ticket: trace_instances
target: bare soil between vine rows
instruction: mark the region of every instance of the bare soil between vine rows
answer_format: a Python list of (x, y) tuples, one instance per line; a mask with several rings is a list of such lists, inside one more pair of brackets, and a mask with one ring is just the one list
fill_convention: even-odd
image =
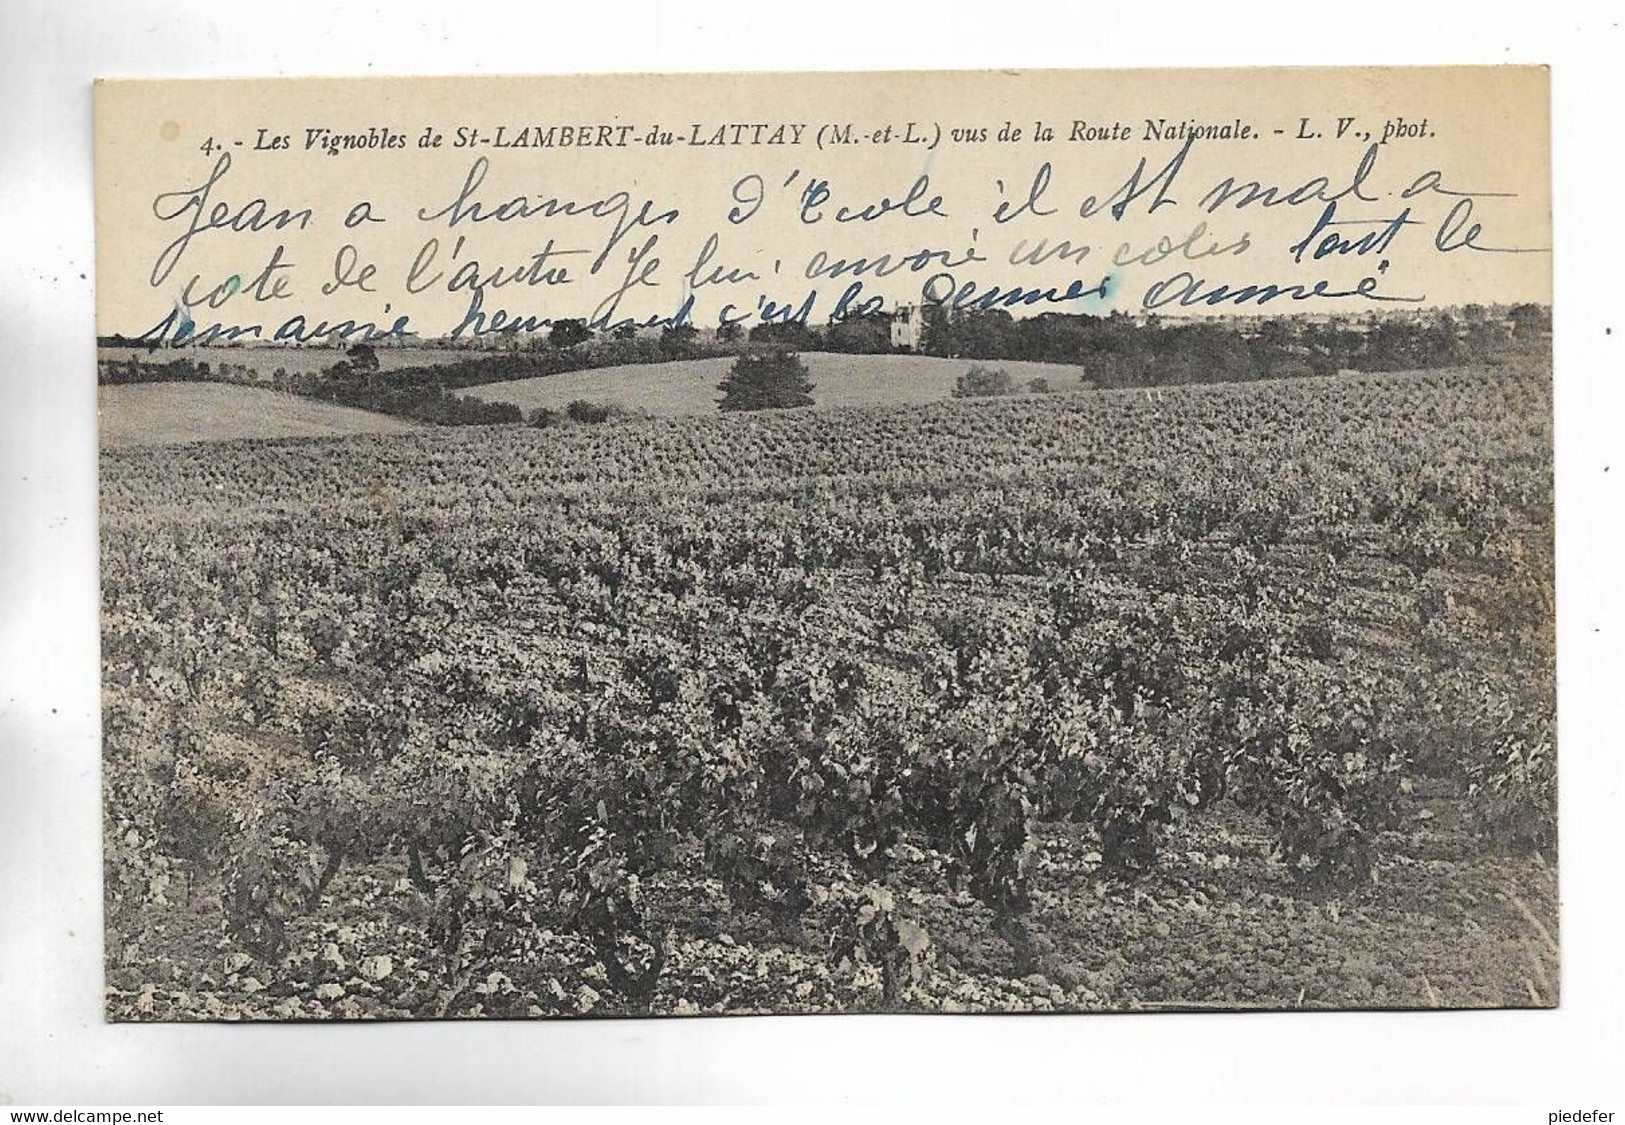
[[(923, 925), (933, 940), (899, 1010), (911, 1012), (1097, 1012), (1409, 1008), (1551, 1007), (1558, 1003), (1556, 868), (1544, 858), (1486, 854), (1455, 823), (1455, 798), (1438, 793), (1415, 801), (1402, 830), (1388, 835), (1373, 885), (1334, 898), (1304, 890), (1271, 852), (1265, 825), (1231, 808), (1189, 817), (1171, 830), (1157, 868), (1129, 886), (1098, 876), (1090, 836), (1069, 825), (1046, 826), (1030, 924), (1040, 972), (1016, 978), (1009, 945), (992, 933), (984, 907), (946, 887), (925, 853), (915, 853), (898, 911)], [(218, 888), (202, 881), (170, 887), (165, 902), (145, 905), (141, 939), (109, 932), (108, 1017), (114, 1020), (418, 1019), (442, 983), (431, 975), (427, 908), (402, 871), (377, 865), (343, 872), (329, 889), (323, 910), (294, 924), (290, 955), (272, 965), (235, 955), (221, 925)], [(885, 1011), (878, 971), (841, 962), (820, 936), (830, 931), (816, 905), (793, 934), (732, 910), (717, 882), (673, 880), (649, 889), (655, 915), (668, 921), (665, 967), (649, 1015), (857, 1012)], [(618, 1006), (586, 946), (560, 934), (530, 963), (507, 965), (471, 982), (445, 1014), (465, 1018), (641, 1015)]]

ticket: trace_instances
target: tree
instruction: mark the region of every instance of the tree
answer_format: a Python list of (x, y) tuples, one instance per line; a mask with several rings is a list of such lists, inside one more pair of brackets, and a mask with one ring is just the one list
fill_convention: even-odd
[(784, 349), (774, 349), (769, 351), (747, 352), (740, 355), (718, 388), (724, 395), (718, 402), (721, 410), (730, 411), (792, 408), (813, 405), (813, 385), (809, 380), (809, 371), (796, 354)]
[(578, 399), (570, 402), (566, 408), (566, 414), (572, 421), (585, 424), (598, 424), (608, 421), (616, 412), (611, 404)]
[(1509, 341), (1510, 335), (1504, 323), (1482, 316), (1477, 319), (1468, 319), (1463, 345), (1470, 359), (1478, 361), (1496, 361)]
[(851, 315), (839, 320), (831, 322), (825, 332), (825, 346), (831, 351), (855, 354), (882, 354), (891, 351), (891, 319), (888, 313), (870, 313), (862, 315)]
[(560, 319), (551, 326), (548, 338), (550, 344), (556, 348), (567, 348), (587, 341), (592, 335), (584, 320), (578, 319)]
[(1551, 331), (1551, 315), (1549, 309), (1532, 303), (1523, 303), (1513, 307), (1508, 314), (1514, 338), (1521, 340), (1537, 338)]
[(691, 323), (684, 322), (668, 325), (662, 328), (659, 339), (660, 354), (669, 359), (682, 359), (691, 358), (698, 353), (699, 332), (697, 327)]
[(1020, 355), (1018, 345), (1021, 340), (1016, 321), (1006, 309), (957, 309), (945, 312), (941, 305), (927, 305), (923, 309), (924, 323), (922, 350), (930, 354), (986, 359), (1043, 358)]
[(748, 337), (751, 343), (790, 350), (813, 350), (821, 345), (821, 337), (802, 320), (793, 319), (785, 322), (771, 321), (758, 324), (751, 328)]
[(1429, 367), (1449, 366), (1463, 362), (1463, 351), (1454, 319), (1447, 314), (1440, 314), (1432, 323), (1421, 331), (1418, 344), (1420, 366)]
[(1006, 370), (974, 365), (963, 375), (958, 378), (953, 393), (955, 397), (993, 397), (1011, 394), (1013, 390), (1013, 380)]
[(346, 359), (350, 369), (357, 373), (366, 374), (378, 371), (380, 366), (379, 360), (375, 350), (371, 345), (364, 343), (357, 343), (348, 348), (346, 352)]

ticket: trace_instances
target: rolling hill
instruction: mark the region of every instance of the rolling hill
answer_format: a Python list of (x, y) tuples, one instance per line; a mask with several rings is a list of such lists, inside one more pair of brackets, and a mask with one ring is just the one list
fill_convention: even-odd
[[(460, 392), (491, 402), (512, 403), (527, 411), (543, 406), (561, 410), (575, 399), (618, 404), (662, 417), (716, 413), (717, 386), (733, 362), (730, 356), (698, 360), (606, 367), (522, 380), (477, 385)], [(901, 354), (859, 355), (808, 352), (800, 356), (810, 369), (817, 407), (918, 404), (950, 398), (957, 378), (977, 361)], [(1000, 360), (984, 364), (1007, 371), (1019, 388), (1034, 378), (1045, 378), (1054, 390), (1078, 389), (1082, 368), (1061, 364)]]
[(375, 413), (262, 389), (229, 384), (188, 382), (98, 386), (101, 448), (234, 440), (248, 438), (308, 437), (409, 432), (422, 428), (415, 423)]

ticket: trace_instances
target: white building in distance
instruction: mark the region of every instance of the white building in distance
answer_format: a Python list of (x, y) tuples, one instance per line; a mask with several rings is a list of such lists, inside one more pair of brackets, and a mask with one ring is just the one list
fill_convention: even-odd
[(924, 320), (921, 306), (911, 304), (898, 306), (893, 312), (890, 327), (890, 340), (892, 348), (898, 350), (919, 351), (923, 335)]

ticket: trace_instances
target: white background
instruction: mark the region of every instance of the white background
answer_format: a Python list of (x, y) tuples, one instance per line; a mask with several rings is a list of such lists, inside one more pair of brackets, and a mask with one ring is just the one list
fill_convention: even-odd
[[(1620, 132), (1625, 41), (1613, 5), (1412, 3), (1327, 4), (917, 3), (704, 5), (407, 3), (0, 0), (0, 660), (0, 1104), (746, 1099), (950, 1101), (1056, 1099), (1094, 1103), (1520, 1103), (1551, 1108), (1621, 1106), (1621, 745), (1622, 441), (1620, 317)], [(1354, 64), (1553, 63), (1564, 1005), (1559, 1012), (978, 1018), (862, 1017), (366, 1026), (105, 1026), (100, 1017), (97, 566), (90, 83), (95, 76), (251, 75)]]

